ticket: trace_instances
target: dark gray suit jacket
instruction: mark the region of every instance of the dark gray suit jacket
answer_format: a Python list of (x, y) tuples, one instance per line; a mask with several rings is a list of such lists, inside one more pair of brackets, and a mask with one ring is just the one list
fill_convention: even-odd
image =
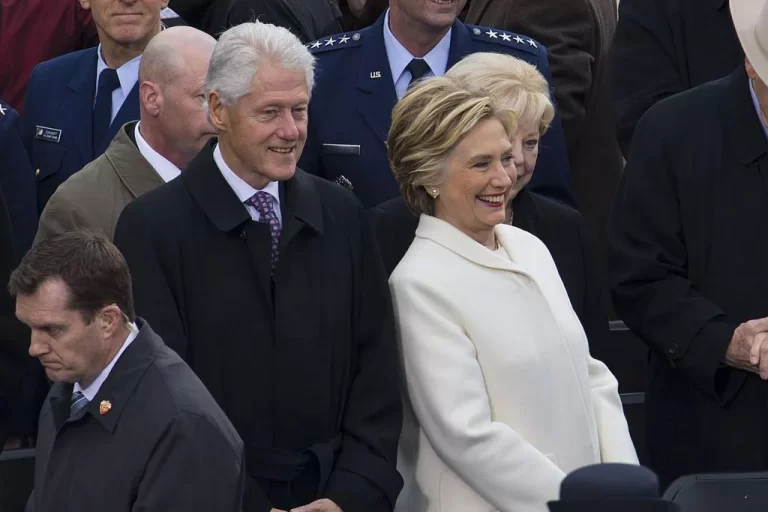
[(168, 348), (147, 323), (139, 319), (140, 334), (125, 350), (94, 398), (72, 420), (68, 420), (73, 384), (54, 383), (41, 413), (36, 458), (35, 487), (27, 505), (27, 512), (71, 512), (107, 510), (111, 512), (187, 512), (194, 511), (241, 512), (245, 473), (243, 443), (232, 425), (201, 382), (175, 352)]

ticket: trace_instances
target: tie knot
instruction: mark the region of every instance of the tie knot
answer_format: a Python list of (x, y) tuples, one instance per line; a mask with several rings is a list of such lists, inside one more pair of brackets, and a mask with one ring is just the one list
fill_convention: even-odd
[(415, 58), (411, 60), (406, 69), (411, 73), (411, 83), (423, 77), (427, 72), (431, 71), (429, 66), (424, 59), (417, 59)]
[(263, 216), (273, 215), (274, 211), (271, 194), (263, 191), (259, 191), (246, 201), (246, 203), (254, 207)]
[(102, 70), (99, 76), (99, 81), (98, 90), (106, 90), (110, 92), (118, 88), (120, 85), (119, 77), (117, 72), (115, 69), (107, 68)]

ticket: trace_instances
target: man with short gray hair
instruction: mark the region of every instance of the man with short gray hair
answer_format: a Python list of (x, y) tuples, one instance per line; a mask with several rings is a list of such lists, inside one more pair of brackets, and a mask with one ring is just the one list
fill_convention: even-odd
[(220, 137), (205, 146), (181, 177), (128, 204), (118, 223), (114, 240), (124, 253), (133, 274), (137, 309), (196, 371), (245, 440), (248, 477), (243, 511), (346, 512), (391, 512), (403, 482), (395, 468), (398, 439), (402, 422), (392, 309), (386, 277), (362, 206), (349, 191), (296, 168), (307, 136), (307, 109), (314, 80), (314, 59), (300, 41), (286, 29), (257, 22), (239, 25), (222, 34), (212, 56), (206, 83), (208, 116)]

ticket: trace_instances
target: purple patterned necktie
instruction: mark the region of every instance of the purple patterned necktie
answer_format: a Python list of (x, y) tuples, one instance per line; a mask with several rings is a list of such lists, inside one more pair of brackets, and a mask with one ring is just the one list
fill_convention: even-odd
[(246, 204), (253, 206), (259, 213), (260, 217), (259, 222), (268, 223), (271, 236), (271, 269), (273, 273), (278, 260), (281, 225), (273, 206), (272, 197), (269, 193), (263, 191), (259, 191), (246, 201)]

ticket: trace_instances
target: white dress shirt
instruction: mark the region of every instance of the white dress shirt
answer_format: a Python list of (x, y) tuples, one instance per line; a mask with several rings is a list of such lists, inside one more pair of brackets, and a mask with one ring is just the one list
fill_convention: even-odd
[(255, 189), (233, 172), (223, 159), (219, 145), (217, 144), (213, 153), (213, 158), (224, 178), (248, 211), (251, 217), (255, 221), (259, 221), (261, 216), (255, 207), (244, 203), (259, 191), (263, 191), (269, 193), (272, 198), (272, 205), (278, 220), (282, 226), (282, 220), (279, 195), (279, 184), (275, 181), (270, 182), (262, 189)]
[[(402, 98), (406, 91), (411, 80), (411, 74), (406, 68), (414, 57), (397, 39), (389, 27), (389, 9), (385, 14), (384, 32), (384, 42), (398, 100)], [(427, 53), (423, 58), (429, 66), (430, 70), (423, 77), (444, 75), (447, 69), (449, 56), (451, 35), (452, 29), (450, 29), (432, 50)]]
[(126, 349), (135, 339), (139, 335), (139, 330), (136, 324), (132, 322), (129, 325), (131, 331), (129, 335), (118, 352), (112, 360), (102, 371), (99, 375), (89, 386), (84, 389), (81, 387), (80, 383), (75, 383), (74, 386), (73, 393), (82, 392), (89, 402), (92, 401), (107, 378), (115, 364)]
[[(114, 120), (121, 107), (135, 85), (138, 81), (138, 77), (141, 54), (135, 58), (119, 67), (117, 71), (120, 87), (114, 90), (112, 94), (112, 109), (110, 123)], [(97, 52), (98, 57), (97, 64), (97, 74), (96, 91), (98, 91), (98, 83), (100, 78), (101, 72), (109, 67), (102, 58), (102, 48), (99, 44)], [(94, 107), (96, 100), (96, 96), (94, 96)]]
[(163, 180), (166, 183), (174, 179), (182, 173), (176, 166), (154, 150), (146, 141), (140, 133), (140, 121), (135, 128), (135, 137), (138, 150)]

